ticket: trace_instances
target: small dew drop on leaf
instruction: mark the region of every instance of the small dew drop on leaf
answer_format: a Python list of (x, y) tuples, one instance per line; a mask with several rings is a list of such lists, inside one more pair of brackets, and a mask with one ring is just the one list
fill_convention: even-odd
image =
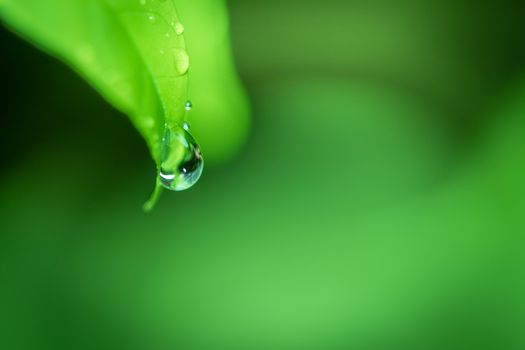
[(192, 102), (189, 100), (188, 99), (185, 103), (185, 110), (187, 111), (191, 111), (193, 107)]
[(185, 29), (182, 23), (178, 22), (176, 22), (174, 26), (175, 32), (177, 35), (181, 35), (183, 34)]
[(199, 179), (203, 170), (203, 160), (200, 149), (197, 143), (185, 127), (181, 127), (177, 125), (173, 127), (166, 125), (164, 135), (162, 140), (161, 161), (159, 176), (160, 183), (165, 188), (174, 191), (183, 191), (193, 186)]
[(186, 122), (183, 122), (182, 126), (184, 130), (189, 131), (191, 127), (191, 125), (188, 121), (184, 121)]
[(157, 22), (157, 19), (155, 15), (153, 14), (149, 14), (148, 17), (149, 22), (154, 24), (155, 23)]
[(173, 50), (175, 60), (176, 70), (179, 75), (183, 75), (187, 73), (189, 68), (189, 58), (187, 53), (186, 50), (182, 49), (174, 49), (174, 52)]

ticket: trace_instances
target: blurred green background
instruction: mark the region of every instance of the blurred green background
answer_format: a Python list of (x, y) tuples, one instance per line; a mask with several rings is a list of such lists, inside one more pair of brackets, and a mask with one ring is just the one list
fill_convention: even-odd
[(151, 188), (155, 170), (144, 142), (126, 119), (107, 104), (73, 72), (4, 29), (0, 31), (2, 101), (0, 200), (0, 348), (7, 349), (525, 349), (525, 108), (525, 6), (522, 1), (370, 1), (228, 1), (234, 57), (252, 105), (251, 131), (235, 157), (207, 166), (199, 185), (184, 193), (166, 193), (154, 211), (146, 215), (140, 209)]

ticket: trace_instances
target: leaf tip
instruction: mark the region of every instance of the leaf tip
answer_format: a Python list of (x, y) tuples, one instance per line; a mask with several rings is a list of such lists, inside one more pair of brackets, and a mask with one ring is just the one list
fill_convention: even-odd
[(152, 211), (155, 206), (160, 198), (163, 189), (158, 179), (155, 184), (155, 187), (150, 197), (144, 204), (142, 208), (144, 212), (148, 213)]

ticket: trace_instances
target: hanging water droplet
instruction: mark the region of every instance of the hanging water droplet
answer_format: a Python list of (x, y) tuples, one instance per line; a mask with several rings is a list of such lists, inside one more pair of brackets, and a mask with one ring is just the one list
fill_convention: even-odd
[(183, 49), (174, 49), (173, 54), (174, 54), (175, 64), (176, 71), (177, 71), (179, 75), (183, 75), (186, 74), (189, 68), (189, 58), (187, 52)]
[(178, 22), (176, 22), (174, 26), (175, 31), (177, 35), (181, 35), (183, 34), (185, 29), (182, 23)]
[(201, 176), (203, 169), (203, 159), (198, 144), (188, 131), (183, 127), (177, 126), (171, 127), (166, 125), (164, 136), (162, 141), (161, 164), (159, 176), (162, 186), (170, 190), (177, 191), (181, 191), (189, 188), (195, 184)]
[(149, 14), (148, 17), (149, 22), (152, 23), (156, 23), (157, 18), (156, 17), (154, 14)]
[(188, 99), (185, 103), (185, 110), (187, 111), (191, 111), (193, 107), (192, 102), (189, 100)]
[(184, 121), (182, 125), (183, 129), (187, 131), (189, 131), (191, 127), (191, 125), (188, 121)]

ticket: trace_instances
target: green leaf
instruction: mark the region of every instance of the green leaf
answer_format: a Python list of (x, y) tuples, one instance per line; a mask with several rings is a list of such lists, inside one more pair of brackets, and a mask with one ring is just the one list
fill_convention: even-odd
[[(159, 167), (160, 161), (160, 149), (164, 125), (180, 124), (185, 117), (184, 105), (187, 98), (189, 59), (183, 34), (183, 28), (172, 1), (129, 0), (0, 0), (0, 17), (8, 27), (43, 50), (65, 62), (89, 82), (109, 103), (128, 116), (147, 143), (153, 158)], [(150, 208), (160, 192), (157, 181), (155, 195), (146, 207)]]
[(191, 57), (189, 95), (194, 106), (190, 116), (192, 127), (192, 133), (198, 141), (205, 155), (207, 164), (222, 163), (228, 160), (242, 148), (250, 127), (250, 107), (243, 88), (237, 76), (232, 53), (230, 49), (230, 38), (229, 21), (227, 7), (224, 0), (175, 0), (185, 28), (184, 34), (188, 45), (188, 51)]

